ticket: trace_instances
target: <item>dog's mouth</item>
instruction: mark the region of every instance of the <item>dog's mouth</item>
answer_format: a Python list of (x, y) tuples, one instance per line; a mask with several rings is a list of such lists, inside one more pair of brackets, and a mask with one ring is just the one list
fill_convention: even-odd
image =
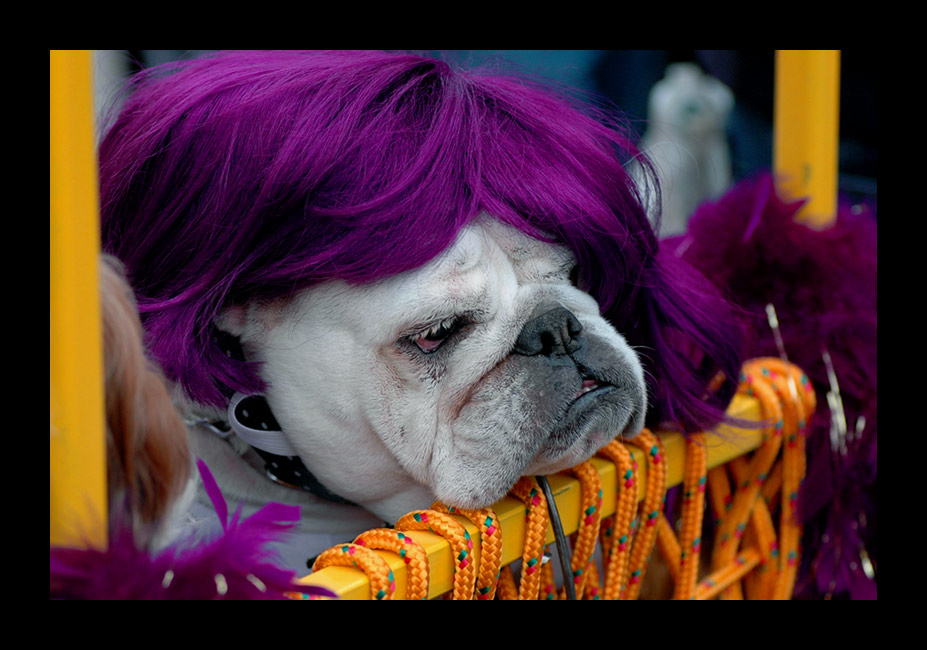
[(615, 386), (602, 380), (590, 377), (584, 377), (581, 385), (566, 408), (562, 418), (562, 424), (571, 423), (582, 417), (588, 411), (596, 408), (601, 399), (615, 390)]
[(611, 385), (591, 377), (587, 378), (583, 378), (580, 389), (576, 393), (573, 399), (574, 403), (582, 397), (597, 390), (610, 386)]
[(572, 411), (578, 407), (581, 407), (594, 401), (610, 389), (615, 389), (614, 385), (599, 376), (591, 370), (577, 363), (577, 369), (578, 369), (581, 381), (581, 385), (574, 395), (570, 403), (567, 408), (567, 412)]
[(615, 401), (618, 387), (605, 381), (591, 377), (584, 377), (579, 388), (566, 404), (542, 449), (526, 469), (527, 474), (549, 474), (576, 464), (605, 444), (619, 432), (614, 425)]
[(561, 454), (569, 450), (572, 446), (585, 437), (590, 437), (590, 442), (594, 439), (604, 444), (610, 432), (614, 435), (615, 430), (609, 421), (615, 411), (613, 403), (617, 397), (618, 387), (606, 379), (594, 375), (592, 371), (579, 365), (581, 384), (565, 405), (556, 427), (550, 436), (548, 453)]

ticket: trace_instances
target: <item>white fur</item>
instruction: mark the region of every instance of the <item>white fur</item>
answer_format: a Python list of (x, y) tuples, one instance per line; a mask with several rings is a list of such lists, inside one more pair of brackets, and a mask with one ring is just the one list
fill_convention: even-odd
[[(600, 316), (596, 301), (569, 283), (568, 274), (573, 263), (570, 251), (532, 239), (485, 217), (462, 231), (455, 245), (425, 267), (362, 287), (335, 280), (299, 293), (292, 301), (246, 305), (228, 310), (217, 325), (240, 339), (247, 359), (261, 362), (262, 376), (270, 387), (266, 396), (280, 426), (306, 465), (326, 487), (390, 523), (412, 509), (428, 507), (435, 498), (466, 506), (488, 505), (502, 496), (521, 474), (554, 471), (577, 464), (622, 431), (631, 436), (641, 429), (647, 394), (639, 360), (622, 337)], [(558, 395), (527, 368), (538, 363), (512, 355), (513, 344), (537, 305), (560, 304), (575, 314), (589, 335), (621, 362), (615, 373), (627, 382), (628, 405), (618, 405), (615, 430), (585, 432), (565, 449), (555, 448), (548, 438), (551, 417), (537, 415), (548, 402), (571, 398), (582, 382), (574, 371), (561, 383)], [(229, 481), (236, 485), (231, 496), (301, 503), (315, 531), (376, 525), (373, 517), (357, 509), (331, 504), (273, 484), (261, 475), (258, 461), (208, 433), (197, 432), (194, 443), (226, 490)], [(419, 354), (407, 338), (433, 323), (466, 312), (473, 322), (439, 354)]]

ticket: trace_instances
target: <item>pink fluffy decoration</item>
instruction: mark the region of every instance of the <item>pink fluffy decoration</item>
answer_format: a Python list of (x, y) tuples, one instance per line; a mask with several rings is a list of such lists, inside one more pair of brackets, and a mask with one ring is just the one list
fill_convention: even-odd
[(155, 555), (138, 548), (129, 527), (113, 525), (107, 550), (60, 548), (50, 548), (50, 598), (55, 599), (107, 600), (209, 600), (214, 599), (281, 600), (293, 593), (309, 598), (335, 596), (328, 590), (296, 584), (296, 574), (278, 567), (266, 545), (277, 540), (294, 526), (299, 517), (299, 507), (271, 503), (242, 521), (240, 507), (229, 522), (227, 505), (206, 465), (199, 461), (200, 474), (222, 524), (223, 532), (213, 540), (191, 545), (179, 544)]
[[(780, 356), (765, 308), (769, 303), (775, 307), (786, 355), (812, 379), (818, 398), (818, 408), (808, 430), (808, 468), (798, 500), (805, 529), (801, 571), (794, 595), (798, 598), (841, 598), (868, 599), (876, 597), (877, 387), (877, 219), (874, 205), (852, 205), (842, 200), (833, 226), (818, 231), (796, 221), (795, 216), (803, 202), (786, 202), (775, 194), (773, 178), (768, 174), (740, 183), (720, 199), (700, 206), (690, 221), (687, 233), (663, 242), (707, 276), (742, 308), (746, 327), (753, 337), (748, 356)], [(831, 447), (831, 412), (826, 397), (831, 386), (823, 351), (828, 351), (837, 380), (849, 431), (842, 451)]]

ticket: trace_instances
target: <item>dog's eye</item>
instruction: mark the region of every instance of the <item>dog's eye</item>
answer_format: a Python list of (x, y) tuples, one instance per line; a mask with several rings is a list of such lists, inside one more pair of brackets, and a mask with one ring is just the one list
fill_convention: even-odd
[(434, 325), (427, 330), (419, 334), (412, 337), (412, 340), (423, 353), (429, 354), (437, 350), (454, 332), (458, 330), (461, 324), (461, 319), (457, 317), (451, 317)]

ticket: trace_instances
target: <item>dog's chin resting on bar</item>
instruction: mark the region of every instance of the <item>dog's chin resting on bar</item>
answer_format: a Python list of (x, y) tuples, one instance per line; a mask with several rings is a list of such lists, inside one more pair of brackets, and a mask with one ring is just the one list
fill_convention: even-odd
[(645, 424), (699, 430), (720, 420), (734, 389), (732, 380), (706, 398), (706, 387), (719, 372), (735, 379), (740, 365), (739, 334), (719, 293), (674, 255), (662, 252), (641, 196), (654, 196), (631, 180), (653, 177), (619, 120), (514, 75), (461, 69), (446, 62), (403, 52), (223, 52), (143, 73), (100, 145), (103, 249), (121, 258), (135, 287), (151, 350), (189, 414), (191, 447), (209, 464), (226, 496), (253, 509), (271, 501), (302, 506), (304, 537), (286, 551), (286, 562), (301, 569), (312, 554), (437, 500), (471, 509), (493, 504), (523, 475), (547, 474), (576, 465), (617, 436), (633, 437)]

